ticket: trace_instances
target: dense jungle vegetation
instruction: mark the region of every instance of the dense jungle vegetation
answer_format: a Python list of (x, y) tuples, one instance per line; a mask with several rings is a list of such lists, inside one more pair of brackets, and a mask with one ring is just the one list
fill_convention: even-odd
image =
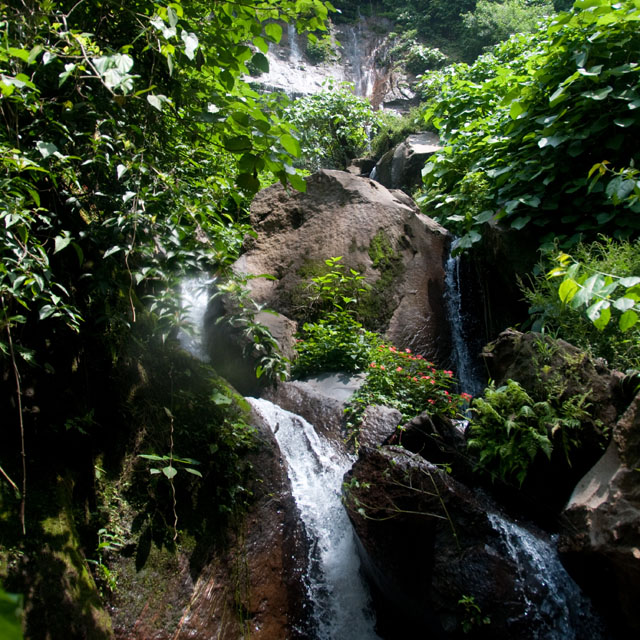
[[(298, 105), (276, 95), (256, 93), (246, 81), (250, 68), (266, 70), (269, 45), (280, 41), (284, 22), (319, 36), (325, 28), (333, 7), (319, 0), (274, 0), (227, 2), (136, 0), (12, 0), (0, 3), (0, 163), (0, 355), (3, 427), (0, 437), (0, 578), (9, 592), (22, 592), (29, 552), (55, 537), (49, 522), (73, 498), (83, 506), (66, 535), (96, 563), (96, 576), (108, 585), (109, 573), (94, 550), (110, 546), (105, 526), (113, 516), (113, 505), (94, 501), (126, 463), (150, 473), (128, 493), (149, 515), (139, 530), (170, 546), (180, 528), (192, 535), (217, 528), (245, 503), (243, 454), (251, 447), (251, 428), (245, 423), (242, 401), (212, 370), (185, 357), (177, 347), (176, 332), (187, 324), (179, 304), (179, 284), (186, 274), (205, 272), (222, 279), (239, 254), (248, 226), (247, 206), (258, 189), (278, 181), (298, 191), (306, 188), (298, 167), (340, 165), (366, 149), (366, 131), (405, 130), (397, 119), (373, 114), (369, 106), (340, 86)], [(623, 370), (640, 368), (640, 176), (636, 167), (640, 129), (640, 3), (636, 0), (578, 0), (572, 8), (560, 1), (416, 0), (370, 2), (334, 2), (345, 21), (380, 5), (405, 37), (405, 51), (424, 61), (425, 47), (443, 47), (458, 63), (417, 68), (424, 103), (410, 128), (436, 128), (445, 146), (425, 167), (419, 206), (461, 237), (461, 249), (472, 249), (493, 224), (533, 237), (542, 250), (540, 266), (522, 280), (534, 327), (578, 344)], [(261, 371), (280, 375), (284, 371), (238, 282), (232, 284), (247, 333), (265, 355)], [(326, 131), (327, 111), (344, 115), (339, 126)], [(13, 597), (0, 591), (1, 612), (15, 609)], [(200, 508), (200, 521), (188, 515)]]

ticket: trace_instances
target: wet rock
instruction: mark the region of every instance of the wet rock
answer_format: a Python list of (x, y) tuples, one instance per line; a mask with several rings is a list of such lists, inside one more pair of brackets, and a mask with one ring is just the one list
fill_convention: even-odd
[(382, 445), (391, 438), (402, 421), (402, 415), (400, 411), (389, 407), (378, 405), (373, 406), (367, 406), (362, 416), (357, 437), (359, 447), (376, 447)]
[(279, 384), (275, 387), (266, 390), (264, 396), (284, 409), (302, 417), (326, 437), (343, 448), (344, 439), (348, 436), (345, 431), (344, 409), (346, 404), (354, 392), (360, 387), (364, 380), (364, 374), (352, 375), (342, 373), (326, 373), (313, 377)]
[(375, 174), (371, 176), (389, 189), (401, 189), (407, 193), (413, 192), (422, 182), (422, 170), (427, 159), (442, 148), (438, 135), (430, 132), (424, 132), (410, 135), (401, 143), (394, 148), (385, 153), (375, 166)]
[(364, 449), (352, 470), (345, 476), (346, 498), (350, 516), (362, 548), (366, 571), (375, 588), (380, 634), (385, 638), (405, 637), (523, 639), (605, 638), (602, 625), (563, 568), (545, 534), (527, 529), (504, 517), (487, 497), (466, 487), (435, 465), (401, 448), (385, 446), (380, 449)]
[(640, 395), (638, 395), (616, 425), (612, 441), (604, 455), (577, 485), (563, 513), (563, 527), (559, 541), (559, 547), (576, 579), (610, 612), (615, 612), (611, 617), (621, 636), (636, 635), (640, 632), (640, 612), (637, 602), (637, 595), (640, 590), (640, 450)]

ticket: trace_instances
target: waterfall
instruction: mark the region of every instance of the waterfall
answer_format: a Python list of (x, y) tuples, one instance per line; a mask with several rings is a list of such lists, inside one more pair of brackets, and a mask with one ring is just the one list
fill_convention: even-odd
[(360, 43), (360, 28), (358, 22), (358, 26), (354, 25), (349, 28), (350, 43), (349, 44), (349, 56), (351, 60), (352, 68), (353, 80), (355, 87), (355, 95), (362, 96), (366, 95), (366, 86), (363, 88), (363, 56)]
[(587, 637), (591, 640), (603, 640), (606, 636), (602, 622), (593, 611), (590, 603), (569, 575), (561, 563), (554, 544), (536, 536), (526, 529), (493, 513), (489, 513), (488, 518), (494, 531), (499, 534), (504, 553), (513, 561), (517, 569), (516, 584), (523, 586), (528, 584), (529, 589), (521, 589), (525, 604), (524, 614), (528, 627), (536, 630), (536, 638), (547, 640), (578, 640)]
[(299, 44), (298, 36), (294, 22), (290, 22), (288, 25), (288, 38), (290, 50), (289, 60), (294, 63), (298, 63), (301, 58), (301, 54)]
[(316, 636), (314, 640), (374, 640), (379, 639), (374, 630), (375, 621), (371, 612), (368, 591), (359, 571), (360, 563), (350, 522), (341, 501), (341, 487), (344, 474), (351, 467), (353, 459), (338, 451), (307, 422), (302, 418), (281, 408), (266, 400), (249, 398), (249, 402), (271, 427), (287, 463), (294, 496), (311, 543), (307, 584), (310, 599), (314, 606), (313, 618)]
[(210, 297), (210, 288), (215, 280), (203, 275), (186, 278), (182, 281), (180, 288), (180, 304), (187, 326), (178, 331), (178, 339), (182, 348), (201, 360), (207, 362), (208, 358), (203, 348), (202, 339), (202, 332), (204, 319)]
[(457, 241), (453, 241), (451, 252), (445, 264), (445, 283), (446, 289), (445, 300), (451, 333), (453, 366), (462, 391), (469, 393), (475, 397), (483, 392), (484, 386), (477, 361), (473, 357), (469, 346), (471, 342), (468, 330), (469, 319), (463, 306), (462, 287), (462, 282), (460, 270), (460, 257), (451, 255), (456, 246)]

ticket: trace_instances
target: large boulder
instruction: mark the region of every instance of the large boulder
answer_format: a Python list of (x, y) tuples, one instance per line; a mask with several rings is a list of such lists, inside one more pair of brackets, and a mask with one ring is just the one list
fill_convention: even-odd
[(268, 273), (273, 279), (257, 278), (249, 281), (252, 296), (257, 303), (266, 305), (290, 318), (304, 318), (308, 295), (304, 286), (310, 277), (325, 268), (324, 260), (342, 255), (344, 264), (361, 272), (374, 289), (364, 322), (372, 327), (385, 329), (387, 337), (400, 347), (409, 348), (435, 359), (448, 356), (448, 329), (443, 302), (444, 282), (444, 263), (451, 237), (444, 228), (420, 213), (414, 202), (401, 191), (390, 191), (376, 182), (340, 171), (322, 170), (308, 178), (306, 193), (288, 191), (278, 184), (258, 193), (251, 207), (251, 221), (257, 236), (248, 240), (247, 250), (234, 266), (236, 272), (256, 276)]
[(419, 456), (398, 447), (383, 446), (377, 449), (364, 449), (352, 470), (345, 476), (346, 504), (362, 549), (365, 570), (373, 585), (378, 617), (378, 631), (382, 638), (416, 637), (447, 638), (535, 639), (562, 640), (568, 638), (593, 639), (606, 637), (600, 621), (560, 563), (553, 546), (544, 534), (519, 525), (505, 517), (492, 502), (480, 493), (470, 490), (442, 469)]
[(639, 393), (616, 425), (610, 446), (602, 457), (577, 485), (563, 513), (563, 527), (559, 541), (559, 546), (573, 574), (608, 610), (616, 612), (611, 622), (617, 626), (622, 638), (640, 634), (640, 611), (637, 600), (640, 587), (640, 398)]
[(421, 185), (422, 178), (422, 170), (427, 159), (442, 148), (438, 135), (430, 132), (424, 132), (410, 135), (402, 142), (392, 149), (385, 153), (377, 163), (371, 177), (390, 189), (401, 189), (409, 194)]

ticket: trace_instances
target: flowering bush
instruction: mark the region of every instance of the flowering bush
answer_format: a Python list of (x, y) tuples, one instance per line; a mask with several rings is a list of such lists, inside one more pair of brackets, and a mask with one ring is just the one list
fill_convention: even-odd
[(435, 414), (454, 416), (459, 414), (463, 404), (471, 401), (471, 396), (465, 393), (459, 394), (450, 391), (457, 384), (452, 371), (438, 369), (421, 355), (414, 355), (410, 349), (400, 350), (391, 345), (383, 343), (371, 351), (372, 359), (367, 370), (367, 377), (363, 385), (354, 395), (346, 410), (349, 426), (353, 428), (359, 424), (363, 412), (368, 405), (384, 405), (400, 410), (405, 422), (425, 411)]

